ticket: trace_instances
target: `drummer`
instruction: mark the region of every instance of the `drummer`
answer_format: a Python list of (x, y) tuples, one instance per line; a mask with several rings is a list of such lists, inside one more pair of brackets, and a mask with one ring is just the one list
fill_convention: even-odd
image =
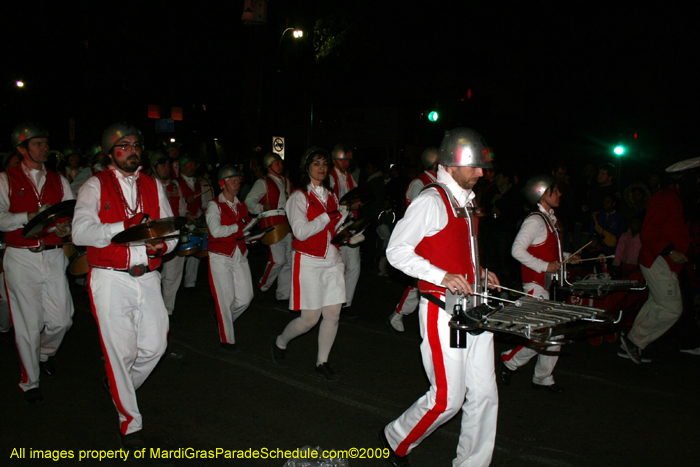
[[(561, 248), (560, 227), (554, 209), (559, 207), (561, 195), (554, 178), (548, 175), (539, 175), (528, 180), (523, 189), (524, 197), (537, 208), (524, 221), (516, 237), (512, 247), (512, 256), (521, 263), (523, 291), (531, 295), (549, 300), (549, 293), (546, 275), (559, 273), (565, 255)], [(518, 368), (525, 365), (537, 354), (537, 360), (531, 386), (535, 389), (543, 389), (551, 393), (563, 393), (564, 389), (554, 381), (552, 374), (558, 358), (561, 346), (548, 346), (544, 352), (522, 346), (518, 346), (501, 354), (500, 378), (504, 385), (509, 386), (512, 375)], [(579, 257), (574, 257), (571, 262), (577, 261)]]
[[(203, 189), (201, 182), (196, 177), (197, 163), (193, 158), (188, 155), (182, 155), (179, 160), (180, 176), (175, 179), (185, 202), (187, 211), (186, 215), (191, 225), (204, 226)], [(192, 254), (185, 259), (184, 274), (184, 288), (193, 290), (196, 284), (200, 259)]]
[[(161, 150), (156, 150), (151, 154), (150, 159), (151, 168), (153, 177), (161, 183), (166, 193), (173, 214), (180, 216), (187, 216), (187, 208), (179, 188), (179, 185), (171, 180), (171, 161), (166, 153)], [(173, 251), (164, 257), (161, 273), (161, 279), (163, 298), (169, 316), (174, 312), (177, 291), (182, 280), (185, 257), (179, 256)]]
[[(348, 192), (359, 185), (348, 170), (353, 157), (352, 150), (338, 143), (333, 149), (332, 154), (333, 167), (330, 172), (330, 187), (338, 199), (342, 198)], [(342, 308), (349, 308), (352, 304), (354, 294), (360, 274), (360, 248), (356, 245), (342, 245), (340, 249), (345, 267), (346, 301)], [(345, 312), (344, 316), (347, 318), (358, 318), (357, 313)], [(351, 209), (356, 210), (359, 206), (359, 202), (351, 205)], [(352, 215), (357, 218), (356, 211)]]
[(168, 317), (161, 293), (160, 275), (156, 271), (163, 255), (174, 249), (178, 239), (171, 239), (141, 246), (123, 246), (110, 242), (115, 235), (147, 220), (172, 217), (172, 212), (164, 188), (151, 177), (141, 172), (141, 155), (143, 148), (143, 136), (138, 129), (127, 123), (116, 123), (107, 128), (103, 134), (102, 145), (111, 161), (109, 167), (88, 180), (80, 190), (75, 210), (73, 239), (76, 245), (86, 245), (89, 266), (89, 294), (103, 349), (107, 376), (103, 383), (110, 391), (119, 416), (119, 431), (122, 449), (146, 448), (141, 436), (142, 418), (137, 404), (136, 391), (144, 382), (155, 367), (166, 348), (166, 337), (168, 330)]
[[(269, 153), (263, 157), (263, 165), (267, 172), (266, 176), (257, 180), (245, 199), (245, 203), (252, 214), (257, 215), (275, 210), (283, 210), (291, 192), (291, 183), (283, 174), (284, 169), (283, 162), (279, 155), (274, 153)], [(277, 279), (276, 300), (289, 300), (292, 274), (291, 270), (292, 258), (292, 236), (290, 231), (286, 236), (276, 243), (269, 245), (270, 257), (258, 285), (261, 292), (266, 292)], [(278, 221), (288, 223), (283, 211), (279, 215)]]
[(302, 174), (301, 189), (291, 194), (286, 207), (294, 237), (293, 276), (289, 309), (301, 311), (301, 315), (289, 323), (281, 334), (272, 340), (272, 356), (276, 363), (283, 365), (287, 347), (290, 341), (312, 329), (323, 315), (319, 329), (318, 350), (315, 371), (329, 381), (337, 381), (339, 376), (327, 361), (336, 336), (342, 303), (346, 301), (343, 261), (338, 246), (331, 243), (331, 238), (335, 236), (348, 212), (345, 207), (339, 207), (337, 198), (329, 188), (328, 177), (330, 158), (326, 150), (314, 147), (307, 150), (302, 157)]
[(53, 376), (55, 371), (51, 358), (55, 355), (66, 332), (72, 326), (73, 304), (65, 271), (69, 261), (61, 249), (62, 239), (70, 233), (70, 226), (56, 226), (56, 231), (38, 239), (25, 239), (22, 235), (23, 227), (39, 213), (39, 207), (44, 208), (74, 198), (67, 180), (44, 166), (49, 154), (48, 132), (37, 123), (24, 123), (17, 126), (12, 133), (12, 145), (22, 157), (21, 164), (0, 174), (0, 230), (4, 231), (7, 245), (4, 261), (5, 282), (21, 367), (21, 380), (19, 385), (27, 402), (33, 403), (44, 399), (39, 387), (40, 371), (46, 376)]
[(221, 168), (217, 174), (222, 193), (208, 205), (206, 215), (209, 237), (208, 245), (209, 257), (209, 276), (211, 287), (216, 303), (216, 314), (222, 348), (233, 353), (241, 352), (235, 340), (233, 323), (248, 307), (253, 297), (253, 290), (251, 274), (247, 258), (247, 246), (242, 231), (249, 217), (247, 206), (236, 198), (240, 189), (244, 175), (240, 169), (229, 165)]

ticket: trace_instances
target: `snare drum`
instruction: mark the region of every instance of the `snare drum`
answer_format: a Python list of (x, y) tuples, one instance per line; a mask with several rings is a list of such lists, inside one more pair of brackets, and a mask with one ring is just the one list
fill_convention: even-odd
[(208, 256), (207, 246), (208, 242), (208, 233), (204, 232), (206, 233), (202, 233), (202, 240), (200, 246), (200, 251), (199, 251), (193, 255), (198, 258), (203, 258)]
[(266, 245), (271, 245), (280, 241), (291, 231), (284, 209), (279, 209), (275, 210), (267, 211), (261, 214), (262, 219), (259, 224), (263, 228), (270, 227), (274, 227), (274, 229), (263, 236), (261, 242)]
[(207, 235), (196, 234), (191, 234), (181, 236), (177, 249), (177, 256), (189, 256), (198, 253), (202, 250), (202, 244)]

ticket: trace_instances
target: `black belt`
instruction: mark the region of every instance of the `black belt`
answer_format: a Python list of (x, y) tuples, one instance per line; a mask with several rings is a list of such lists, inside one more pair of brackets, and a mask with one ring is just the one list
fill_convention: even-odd
[(147, 273), (153, 271), (146, 265), (135, 265), (130, 268), (125, 270), (105, 268), (102, 268), (98, 266), (93, 266), (101, 269), (105, 269), (114, 271), (118, 272), (127, 273), (133, 277), (138, 277), (142, 276)]
[(29, 248), (29, 251), (36, 253), (48, 250), (54, 250), (52, 249), (62, 248), (62, 245), (42, 245), (44, 246), (33, 248)]

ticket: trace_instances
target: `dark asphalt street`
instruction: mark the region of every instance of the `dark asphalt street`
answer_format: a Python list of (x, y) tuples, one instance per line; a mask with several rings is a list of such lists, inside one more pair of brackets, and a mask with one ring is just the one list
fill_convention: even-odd
[[(342, 321), (330, 360), (342, 378), (337, 384), (321, 381), (314, 371), (317, 329), (290, 343), (285, 369), (274, 364), (270, 356), (270, 341), (291, 318), (271, 296), (254, 302), (236, 324), (236, 337), (243, 352), (234, 356), (219, 348), (211, 295), (203, 263), (196, 293), (180, 292), (171, 324), (169, 353), (138, 393), (146, 441), (154, 448), (168, 449), (189, 448), (209, 450), (294, 449), (309, 445), (326, 449), (377, 448), (377, 430), (396, 417), (428, 389), (428, 384), (420, 361), (418, 322), (415, 314), (406, 319), (407, 333), (396, 337), (385, 322), (405, 286), (367, 271), (362, 273), (354, 306), (361, 315), (359, 321)], [(567, 391), (563, 396), (534, 391), (530, 386), (534, 362), (514, 375), (512, 386), (500, 388), (499, 428), (492, 467), (696, 466), (700, 376), (700, 357), (679, 353), (672, 338), (666, 337), (651, 346), (647, 352), (654, 362), (640, 366), (616, 355), (619, 343), (605, 343), (595, 347), (584, 341), (565, 346), (554, 376)], [(0, 438), (0, 465), (34, 466), (49, 465), (120, 465), (123, 460), (61, 461), (10, 458), (14, 449), (68, 450), (118, 450), (117, 412), (99, 384), (104, 372), (98, 335), (85, 292), (73, 287), (76, 308), (73, 326), (54, 361), (58, 374), (41, 380), (45, 402), (29, 406), (18, 389), (19, 365), (13, 342), (1, 341), (0, 356), (2, 415)], [(414, 467), (449, 466), (457, 445), (459, 415), (426, 440), (411, 456)], [(147, 459), (129, 462), (158, 466), (201, 466), (218, 465), (283, 467), (284, 459), (195, 460)], [(254, 280), (258, 278), (268, 255), (259, 251), (250, 256)], [(350, 467), (382, 466), (385, 462), (374, 459), (351, 459)], [(498, 335), (497, 353), (512, 345), (514, 341)]]

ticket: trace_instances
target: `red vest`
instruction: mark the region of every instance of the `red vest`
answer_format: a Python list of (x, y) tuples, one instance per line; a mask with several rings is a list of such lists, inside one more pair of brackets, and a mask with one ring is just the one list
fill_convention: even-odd
[[(278, 209), (280, 194), (279, 187), (269, 174), (263, 179), (266, 184), (266, 192), (259, 202), (261, 204), (270, 203), (271, 209), (275, 210)], [(274, 226), (279, 224), (288, 222), (286, 216), (282, 215), (278, 216), (274, 216), (268, 217), (262, 220), (260, 226), (265, 227)], [(284, 177), (283, 180), (285, 187), (288, 182)]]
[[(336, 197), (339, 199), (341, 198), (338, 171), (334, 167), (330, 169), (330, 175), (333, 177), (334, 181), (333, 191)], [(346, 184), (349, 191), (356, 187), (355, 186), (352, 176), (349, 171), (346, 171), (344, 175), (346, 179)], [(358, 216), (357, 211), (352, 211), (351, 214), (356, 220)]]
[[(184, 198), (193, 197), (198, 195), (202, 193), (200, 181), (196, 181), (194, 190), (191, 189), (187, 183), (181, 176), (176, 179), (177, 183)], [(201, 196), (199, 196), (194, 199), (193, 203), (187, 204), (187, 211), (193, 216), (197, 216), (202, 206)]]
[[(540, 216), (545, 223), (547, 231), (547, 237), (543, 243), (530, 245), (527, 249), (527, 252), (536, 258), (548, 262), (561, 261), (561, 255), (559, 249), (559, 243), (557, 237), (558, 233), (545, 216), (545, 215), (539, 212), (534, 212), (529, 216)], [(539, 273), (521, 264), (522, 281), (524, 284), (531, 283), (535, 283), (545, 288), (545, 272)]]
[[(421, 181), (424, 187), (431, 183), (436, 183), (437, 179), (435, 175), (431, 173), (428, 173), (428, 171), (424, 171), (415, 178)], [(406, 208), (411, 204), (411, 200), (408, 197), (408, 188), (405, 194)]]
[[(99, 210), (98, 216), (101, 222), (107, 224), (125, 221), (131, 217), (126, 211), (122, 197), (121, 188), (112, 168), (108, 168), (94, 176), (99, 179), (101, 186)], [(88, 246), (86, 248), (88, 265), (92, 266), (111, 269), (125, 270), (129, 269), (130, 259), (129, 247), (111, 244), (107, 247), (99, 248)], [(146, 212), (152, 221), (160, 218), (160, 210), (157, 181), (144, 173), (138, 173), (136, 183), (138, 193), (137, 212)], [(148, 258), (148, 265), (151, 270), (157, 269), (161, 262), (161, 258)]]
[[(46, 169), (46, 180), (39, 195), (34, 184), (23, 171), (23, 163), (16, 167), (7, 171), (9, 191), (10, 213), (34, 212), (44, 204), (49, 203), (53, 205), (62, 202), (64, 194), (60, 175)], [(63, 239), (52, 233), (45, 236), (40, 239), (24, 239), (21, 234), (23, 228), (9, 232), (5, 233), (5, 240), (8, 246), (19, 248), (31, 248), (38, 247), (42, 241), (47, 246), (59, 245), (63, 243)]]
[(245, 203), (239, 202), (237, 205), (238, 214), (225, 202), (220, 202), (218, 198), (213, 201), (218, 205), (221, 215), (221, 225), (228, 226), (238, 224), (238, 232), (226, 237), (213, 237), (209, 229), (208, 236), (207, 250), (211, 252), (230, 257), (234, 256), (237, 246), (244, 255), (247, 251), (247, 246), (243, 234), (243, 230), (249, 216), (249, 212)]
[(172, 211), (174, 216), (180, 216), (179, 209), (180, 200), (181, 196), (180, 193), (175, 182), (171, 181), (168, 185), (163, 185)]
[[(325, 258), (327, 254), (329, 245), (333, 245), (339, 251), (339, 247), (330, 243), (329, 238), (335, 235), (335, 228), (337, 224), (337, 220), (331, 220), (324, 229), (307, 239), (303, 241), (294, 238), (292, 242), (292, 248), (296, 251), (306, 255), (318, 258)], [(338, 202), (336, 196), (329, 194), (326, 208), (314, 192), (303, 192), (306, 198), (307, 204), (307, 220), (312, 221), (319, 216), (326, 212), (331, 212), (338, 209)]]
[[(415, 249), (416, 254), (429, 260), (431, 264), (449, 273), (466, 275), (469, 283), (474, 284), (475, 271), (471, 253), (471, 235), (467, 219), (458, 218), (454, 215), (452, 206), (443, 189), (436, 188), (441, 195), (448, 217), (448, 223), (441, 231), (431, 237), (424, 237)], [(418, 286), (421, 292), (445, 293), (444, 287), (419, 279)]]

